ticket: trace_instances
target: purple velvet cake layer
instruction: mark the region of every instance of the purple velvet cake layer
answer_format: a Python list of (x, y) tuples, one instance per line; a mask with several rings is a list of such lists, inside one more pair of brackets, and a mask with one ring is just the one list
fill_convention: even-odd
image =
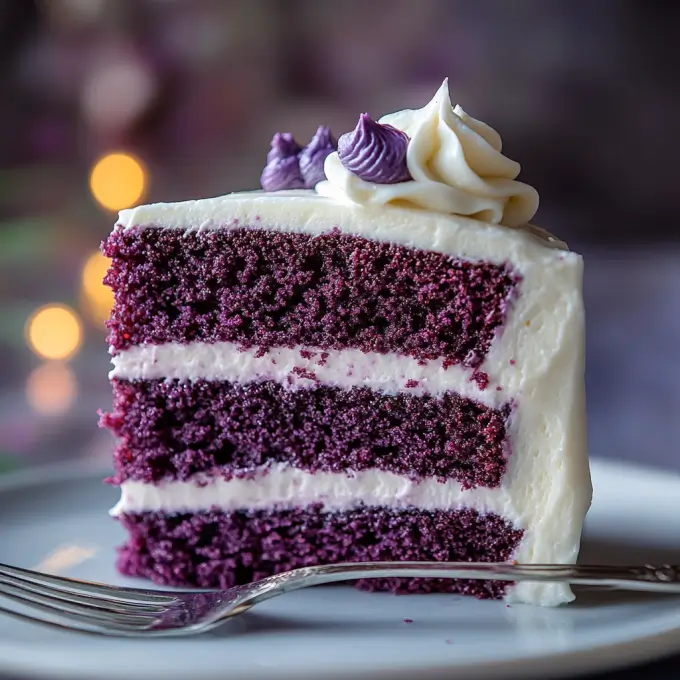
[(155, 483), (163, 478), (186, 479), (196, 473), (251, 468), (271, 461), (286, 462), (307, 470), (343, 471), (376, 468), (415, 477), (454, 478), (467, 487), (499, 485), (505, 470), (508, 451), (506, 424), (511, 411), (509, 405), (497, 410), (451, 393), (440, 396), (391, 395), (365, 388), (342, 389), (326, 386), (289, 391), (274, 381), (244, 384), (202, 381), (190, 383), (174, 380), (128, 381), (114, 380), (114, 412), (103, 417), (103, 424), (123, 439), (117, 451), (117, 482), (129, 478)]
[(115, 230), (102, 247), (105, 254), (114, 260), (106, 280), (117, 296), (110, 323), (110, 343), (117, 351), (141, 343), (233, 341), (247, 347), (308, 346), (326, 349), (358, 348), (367, 352), (394, 352), (422, 359), (441, 358), (475, 368), (480, 365), (497, 330), (501, 328), (520, 277), (507, 266), (453, 260), (447, 256), (343, 234), (329, 225), (329, 231), (319, 236), (244, 228), (190, 232), (155, 228)]
[[(253, 581), (285, 570), (323, 563), (377, 560), (510, 561), (524, 534), (497, 515), (482, 515), (469, 508), (452, 512), (360, 507), (343, 512), (323, 513), (319, 505), (307, 508), (225, 513), (219, 512), (173, 515), (153, 513), (123, 515), (121, 520), (130, 533), (130, 539), (120, 552), (118, 567), (125, 574), (150, 578), (158, 584), (183, 587), (224, 588)], [(499, 582), (410, 579), (389, 579), (359, 582), (366, 589), (399, 592), (453, 592), (485, 598), (503, 597), (507, 585)]]

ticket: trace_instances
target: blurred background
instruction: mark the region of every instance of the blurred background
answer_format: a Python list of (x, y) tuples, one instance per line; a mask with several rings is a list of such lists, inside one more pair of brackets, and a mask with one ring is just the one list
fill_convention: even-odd
[(142, 202), (188, 199), (256, 187), (273, 131), (291, 131), (304, 144), (320, 123), (330, 124), (336, 135), (351, 129), (362, 110), (375, 115), (425, 104), (448, 75), (454, 101), (501, 132), (507, 155), (523, 164), (521, 179), (539, 188), (542, 203), (535, 222), (556, 233), (587, 258), (589, 420), (591, 453), (680, 469), (680, 231), (675, 227), (680, 177), (680, 90), (677, 86), (680, 3), (615, 0), (159, 0), (0, 0), (0, 470), (79, 457), (106, 459), (111, 448), (108, 436), (97, 429), (96, 409), (110, 406), (105, 320), (111, 300), (101, 281), (107, 265), (97, 248), (114, 223), (117, 210)]

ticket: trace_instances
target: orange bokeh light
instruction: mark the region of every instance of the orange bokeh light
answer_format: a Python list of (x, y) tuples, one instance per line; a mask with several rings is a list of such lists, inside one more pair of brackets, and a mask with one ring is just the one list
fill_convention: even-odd
[(110, 315), (114, 300), (113, 290), (103, 284), (103, 279), (110, 265), (110, 259), (97, 250), (87, 259), (83, 268), (81, 280), (83, 305), (95, 323), (103, 325)]
[(68, 306), (59, 304), (50, 304), (38, 309), (32, 314), (27, 323), (26, 330), (27, 340), (32, 350), (41, 357), (47, 359), (67, 359), (75, 354), (82, 344), (82, 328), (80, 320), (76, 312)]
[(71, 368), (66, 363), (55, 361), (50, 361), (40, 365), (29, 375), (26, 385), (26, 398), (31, 407), (37, 412), (44, 415), (57, 415), (65, 412), (72, 406), (77, 394), (77, 381)]
[(141, 161), (129, 154), (120, 152), (106, 154), (96, 162), (91, 172), (90, 179), (90, 189), (97, 202), (108, 210), (114, 211), (123, 209), (134, 205), (141, 199), (145, 192), (147, 183), (147, 172)]

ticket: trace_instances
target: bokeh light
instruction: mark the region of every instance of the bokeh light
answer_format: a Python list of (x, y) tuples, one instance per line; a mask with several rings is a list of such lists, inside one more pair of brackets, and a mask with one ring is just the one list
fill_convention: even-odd
[(114, 300), (113, 292), (109, 287), (104, 285), (103, 279), (110, 265), (110, 259), (106, 257), (100, 252), (96, 250), (86, 261), (82, 273), (82, 304), (94, 322), (102, 326), (110, 315)]
[(95, 199), (105, 208), (112, 211), (120, 210), (134, 205), (143, 197), (147, 183), (147, 173), (141, 162), (131, 155), (124, 153), (111, 153), (100, 158), (93, 167), (90, 178), (90, 188)]
[(148, 65), (132, 52), (103, 54), (92, 64), (82, 91), (82, 103), (84, 118), (101, 134), (116, 134), (132, 125), (146, 111), (153, 100), (156, 90), (156, 84), (153, 73)]
[(77, 381), (72, 369), (65, 363), (57, 361), (48, 361), (35, 368), (28, 378), (26, 385), (26, 397), (29, 404), (35, 411), (43, 415), (58, 415), (66, 412), (73, 404), (77, 395)]
[(46, 359), (67, 359), (77, 352), (82, 342), (82, 328), (80, 320), (76, 312), (68, 306), (59, 304), (49, 304), (35, 311), (28, 320), (26, 330), (27, 340), (32, 350), (38, 355)]
[(95, 556), (98, 551), (98, 547), (76, 543), (71, 544), (66, 544), (57, 548), (49, 554), (39, 563), (32, 568), (43, 573), (56, 574), (64, 573)]

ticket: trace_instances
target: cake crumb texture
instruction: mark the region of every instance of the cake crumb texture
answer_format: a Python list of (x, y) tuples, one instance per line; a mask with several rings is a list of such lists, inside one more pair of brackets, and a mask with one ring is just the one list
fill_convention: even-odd
[[(304, 566), (347, 561), (356, 562), (373, 560), (506, 561), (511, 559), (524, 534), (501, 517), (468, 509), (449, 511), (427, 511), (415, 509), (392, 509), (360, 506), (348, 511), (324, 513), (320, 504), (299, 509), (276, 509), (261, 511), (214, 512), (168, 515), (157, 513), (126, 514), (120, 518), (131, 537), (119, 551), (118, 568), (126, 575), (149, 578), (158, 584), (178, 587), (225, 588), (258, 580), (273, 574)], [(503, 597), (508, 584), (501, 582), (467, 580), (394, 578), (362, 580), (356, 583), (361, 589), (406, 593), (444, 592), (471, 595), (485, 599)]]
[(360, 386), (348, 390), (327, 386), (289, 390), (274, 381), (242, 384), (199, 380), (191, 383), (174, 380), (127, 381), (114, 379), (114, 410), (101, 420), (120, 439), (115, 456), (117, 484), (129, 478), (154, 484), (164, 479), (186, 480), (198, 472), (227, 475), (258, 467), (270, 462), (289, 463), (304, 470), (338, 472), (376, 468), (412, 477), (432, 477), (458, 480), (465, 488), (499, 486), (505, 471), (509, 449), (507, 426), (511, 405), (494, 409), (450, 392), (440, 396), (403, 394), (391, 395)]
[(109, 343), (117, 351), (142, 343), (232, 341), (245, 347), (310, 346), (326, 349), (358, 348), (366, 352), (394, 352), (424, 360), (444, 357), (449, 363), (477, 368), (482, 362), (497, 331), (502, 325), (520, 278), (508, 265), (461, 261), (441, 254), (344, 234), (330, 227), (328, 232), (317, 236), (249, 228), (197, 231), (146, 229), (116, 229), (103, 244), (103, 252), (114, 261), (105, 281), (114, 291), (116, 300), (109, 325)]

